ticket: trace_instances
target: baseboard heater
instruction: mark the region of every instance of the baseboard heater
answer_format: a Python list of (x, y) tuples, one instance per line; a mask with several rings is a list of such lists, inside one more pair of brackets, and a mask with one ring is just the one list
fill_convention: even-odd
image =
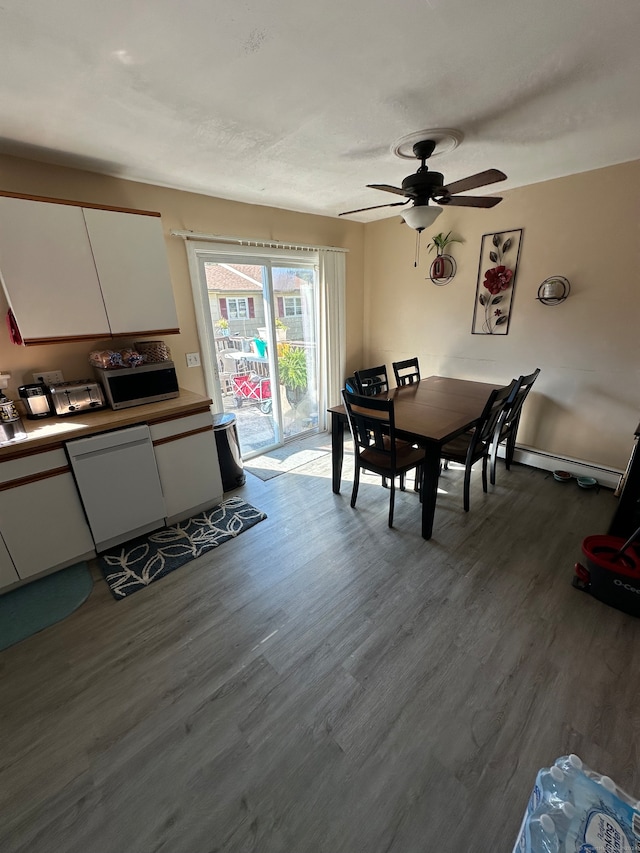
[[(619, 470), (606, 468), (592, 463), (548, 453), (532, 448), (517, 445), (514, 454), (514, 461), (537, 468), (550, 471), (559, 470), (566, 470), (576, 476), (590, 476), (595, 478), (600, 485), (616, 489), (618, 485), (623, 472)], [(501, 445), (498, 452), (499, 457), (504, 458), (504, 449)]]

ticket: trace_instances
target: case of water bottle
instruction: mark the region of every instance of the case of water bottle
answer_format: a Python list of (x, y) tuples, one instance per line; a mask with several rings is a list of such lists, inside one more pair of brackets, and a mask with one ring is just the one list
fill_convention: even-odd
[(622, 790), (613, 780), (590, 769), (575, 755), (558, 757), (553, 766), (539, 770), (523, 819), (513, 853), (603, 853), (640, 853), (640, 802)]

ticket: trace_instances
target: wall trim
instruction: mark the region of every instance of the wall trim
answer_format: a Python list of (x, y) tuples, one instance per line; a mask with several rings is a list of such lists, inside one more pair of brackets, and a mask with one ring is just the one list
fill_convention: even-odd
[[(595, 478), (601, 486), (616, 489), (623, 473), (621, 470), (608, 468), (584, 461), (552, 454), (533, 448), (517, 445), (514, 454), (514, 461), (537, 468), (550, 471), (559, 470), (566, 470), (575, 476), (590, 476)], [(501, 445), (498, 456), (504, 459), (504, 449)]]

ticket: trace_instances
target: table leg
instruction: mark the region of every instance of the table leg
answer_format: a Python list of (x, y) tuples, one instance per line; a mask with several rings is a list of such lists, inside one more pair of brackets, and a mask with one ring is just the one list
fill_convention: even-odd
[(440, 449), (439, 445), (428, 445), (425, 449), (425, 458), (423, 466), (422, 531), (422, 537), (427, 540), (431, 538), (437, 497), (437, 491), (440, 468)]
[(331, 412), (331, 419), (332, 464), (332, 487), (334, 493), (339, 494), (344, 450), (344, 421), (337, 413)]

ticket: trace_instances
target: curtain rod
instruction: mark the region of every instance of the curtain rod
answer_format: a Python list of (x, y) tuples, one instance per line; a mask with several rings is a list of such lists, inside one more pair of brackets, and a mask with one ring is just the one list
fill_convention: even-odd
[(277, 248), (293, 250), (320, 250), (346, 253), (351, 250), (339, 247), (311, 245), (281, 242), (272, 240), (252, 239), (239, 237), (209, 234), (194, 231), (176, 230), (172, 230), (169, 232), (171, 236), (181, 237), (185, 240), (200, 240), (209, 242), (228, 243), (243, 245), (249, 247), (253, 246), (259, 248)]

